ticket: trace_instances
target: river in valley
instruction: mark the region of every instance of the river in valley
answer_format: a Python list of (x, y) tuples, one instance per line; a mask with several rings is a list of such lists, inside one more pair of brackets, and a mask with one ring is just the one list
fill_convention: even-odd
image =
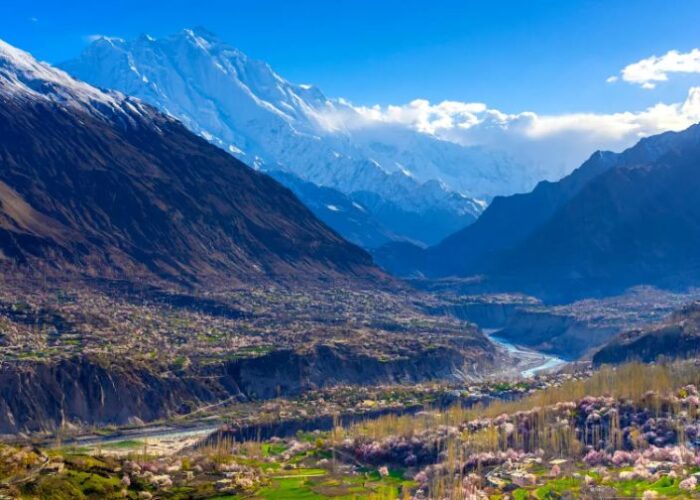
[(520, 376), (529, 378), (541, 372), (546, 372), (554, 369), (559, 368), (568, 363), (568, 361), (558, 357), (516, 345), (498, 336), (498, 329), (484, 329), (483, 331), (493, 343), (502, 348), (514, 359), (516, 363), (515, 367)]
[[(138, 429), (127, 430), (108, 436), (93, 435), (77, 437), (63, 442), (62, 444), (90, 448), (98, 448), (102, 451), (110, 450), (115, 453), (130, 453), (147, 445), (150, 452), (174, 453), (185, 447), (189, 447), (202, 440), (209, 441), (215, 440), (223, 434), (218, 425), (211, 421), (189, 426), (154, 425)], [(514, 378), (521, 377), (530, 378), (539, 373), (546, 372), (562, 367), (569, 362), (561, 358), (516, 345), (498, 336), (499, 329), (484, 329), (484, 334), (504, 352), (504, 362), (509, 368), (501, 372)], [(253, 426), (236, 430), (236, 439), (253, 439), (263, 437), (267, 438), (273, 435), (288, 436), (300, 431), (315, 429), (329, 429), (337, 425), (332, 416), (324, 416), (304, 421), (280, 422), (274, 425)], [(413, 413), (426, 409), (422, 407), (412, 407), (399, 410), (387, 410), (360, 415), (346, 415), (341, 420), (343, 424), (348, 425), (356, 421), (375, 418), (387, 413)], [(472, 401), (461, 404), (487, 403), (485, 401)], [(123, 443), (133, 443), (133, 449)], [(450, 406), (445, 401), (442, 406)]]

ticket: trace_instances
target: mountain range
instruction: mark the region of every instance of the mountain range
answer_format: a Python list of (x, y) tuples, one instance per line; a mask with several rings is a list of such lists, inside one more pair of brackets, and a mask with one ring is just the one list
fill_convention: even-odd
[[(496, 196), (477, 221), (425, 249), (426, 234), (433, 242), (480, 211), (481, 204), (430, 179), (420, 184), (412, 173), (391, 171), (359, 154), (367, 144), (391, 157), (402, 157), (386, 137), (403, 137), (401, 144), (427, 144), (434, 139), (418, 132), (409, 142), (405, 131), (377, 129), (374, 143), (366, 130), (329, 130), (328, 117), (355, 112), (347, 103), (327, 99), (315, 88), (286, 82), (263, 63), (254, 61), (205, 32), (186, 31), (160, 41), (144, 36), (133, 42), (102, 38), (90, 46), (79, 60), (65, 65), (75, 73), (92, 71), (98, 80), (115, 80), (135, 94), (144, 93), (169, 113), (160, 113), (140, 100), (87, 85), (3, 43), (2, 59), (3, 143), (3, 255), (24, 262), (36, 257), (78, 267), (116, 270), (130, 268), (184, 278), (223, 273), (237, 276), (346, 275), (382, 277), (365, 252), (346, 242), (311, 213), (353, 241), (374, 249), (375, 259), (387, 270), (400, 276), (474, 277), (479, 290), (518, 290), (559, 301), (615, 293), (640, 283), (672, 288), (697, 284), (700, 279), (700, 203), (696, 195), (699, 189), (700, 126), (650, 137), (621, 153), (595, 152), (581, 167), (557, 182), (541, 181), (530, 193)], [(244, 156), (294, 192), (312, 211), (307, 210), (289, 190), (234, 158)], [(317, 162), (322, 151), (329, 152), (338, 162)], [(209, 129), (202, 128), (204, 110), (209, 110)], [(195, 135), (172, 117), (181, 116)]]
[(376, 252), (375, 256), (384, 267), (398, 274), (438, 277), (453, 276), (479, 276), (484, 287), (525, 290), (543, 296), (567, 298), (615, 293), (636, 284), (651, 284), (663, 287), (681, 287), (699, 283), (700, 276), (700, 199), (697, 195), (700, 185), (700, 126), (696, 125), (682, 132), (669, 132), (647, 138), (622, 153), (597, 152), (573, 173), (557, 182), (542, 182), (530, 193), (496, 198), (476, 223), (456, 233), (437, 245), (425, 250), (406, 244), (389, 244)]
[[(429, 135), (393, 125), (369, 121), (345, 100), (328, 98), (315, 86), (292, 84), (276, 73), (268, 64), (251, 58), (204, 29), (186, 29), (172, 36), (158, 39), (145, 35), (131, 41), (108, 37), (98, 38), (77, 58), (60, 66), (78, 78), (102, 88), (114, 89), (142, 99), (178, 119), (193, 131), (255, 168), (270, 172), (281, 171), (299, 178), (285, 176), (280, 178), (320, 216), (347, 238), (366, 247), (374, 247), (384, 239), (413, 242), (419, 245), (434, 244), (453, 232), (474, 222), (492, 196), (525, 191), (534, 185), (536, 173), (501, 152), (446, 142)], [(353, 231), (344, 232), (357, 214), (340, 208), (329, 219), (323, 196), (338, 198), (341, 194), (357, 204), (370, 224), (381, 228), (384, 238), (364, 237)], [(300, 180), (324, 187), (323, 191), (298, 190)]]
[(254, 280), (311, 280), (346, 279), (372, 281), (385, 278), (365, 251), (349, 243), (317, 219), (289, 190), (188, 130), (177, 121), (134, 98), (117, 93), (101, 91), (37, 60), (0, 40), (0, 248), (3, 264), (64, 274), (72, 272), (99, 277), (154, 277), (186, 282), (222, 281), (229, 285)]

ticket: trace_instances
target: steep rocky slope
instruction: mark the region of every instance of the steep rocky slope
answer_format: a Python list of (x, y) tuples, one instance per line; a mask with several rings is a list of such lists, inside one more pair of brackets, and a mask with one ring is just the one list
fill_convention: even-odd
[(134, 99), (97, 90), (35, 60), (28, 55), (0, 41), (0, 214), (0, 247), (4, 262), (58, 270), (72, 269), (92, 275), (115, 276), (158, 275), (180, 280), (201, 280), (211, 276), (230, 282), (264, 279), (383, 278), (366, 253), (347, 242), (313, 216), (292, 193), (267, 176), (254, 171), (216, 147), (185, 129), (181, 124)]
[(538, 279), (547, 286), (597, 293), (607, 293), (638, 284), (652, 284), (669, 288), (687, 287), (700, 283), (700, 256), (697, 251), (700, 240), (700, 199), (697, 195), (700, 184), (700, 126), (696, 125), (683, 132), (666, 134), (660, 138), (666, 141), (660, 154), (658, 150), (631, 163), (616, 166), (592, 180), (548, 221), (521, 243), (504, 254), (496, 263), (502, 276), (516, 276), (519, 281)]

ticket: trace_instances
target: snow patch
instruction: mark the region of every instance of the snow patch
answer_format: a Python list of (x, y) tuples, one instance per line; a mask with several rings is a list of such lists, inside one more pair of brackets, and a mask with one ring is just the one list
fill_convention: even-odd
[(489, 203), (484, 200), (475, 198), (475, 199), (471, 200), (478, 206), (479, 206), (481, 210), (485, 210), (487, 208), (488, 204)]
[(17, 97), (44, 99), (67, 106), (77, 107), (96, 115), (103, 115), (105, 107), (119, 112), (126, 98), (121, 94), (114, 92), (106, 92), (73, 78), (65, 72), (35, 59), (31, 55), (0, 40), (0, 93)]

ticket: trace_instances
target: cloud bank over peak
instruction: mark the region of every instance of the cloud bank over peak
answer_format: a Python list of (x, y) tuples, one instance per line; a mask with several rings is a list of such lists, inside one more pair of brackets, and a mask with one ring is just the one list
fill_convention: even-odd
[(681, 130), (700, 120), (700, 87), (691, 87), (685, 101), (677, 103), (659, 103), (644, 110), (606, 114), (600, 113), (577, 113), (553, 115), (542, 115), (529, 111), (512, 114), (490, 108), (485, 103), (449, 101), (434, 103), (424, 99), (417, 99), (403, 105), (371, 106), (353, 106), (346, 101), (323, 118), (324, 125), (337, 129), (357, 129), (386, 126), (405, 127), (448, 141), (467, 146), (478, 146), (503, 151), (542, 169), (548, 179), (556, 179), (574, 169), (595, 150), (602, 149), (618, 151), (630, 146), (643, 137), (670, 130)]

